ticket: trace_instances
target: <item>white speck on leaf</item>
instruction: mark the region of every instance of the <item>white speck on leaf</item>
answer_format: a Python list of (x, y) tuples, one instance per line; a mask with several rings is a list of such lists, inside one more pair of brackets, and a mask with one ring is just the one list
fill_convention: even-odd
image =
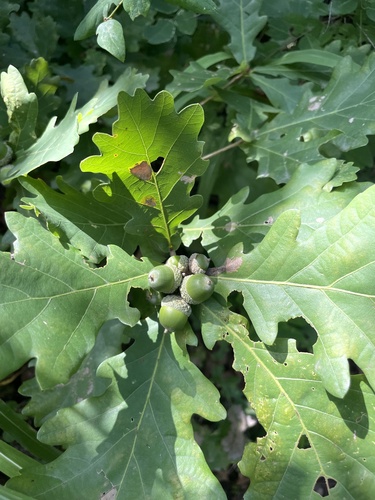
[(235, 231), (237, 229), (238, 225), (236, 222), (228, 222), (224, 227), (225, 230), (229, 233)]
[(351, 117), (348, 121), (350, 122), (348, 123), (353, 123), (354, 121), (354, 117)]
[(195, 175), (191, 176), (187, 176), (185, 175), (181, 177), (181, 181), (185, 184), (188, 184), (194, 181), (196, 177)]
[(320, 217), (316, 219), (316, 222), (318, 223), (322, 223), (326, 220), (322, 217)]
[(267, 225), (272, 225), (274, 221), (274, 219), (271, 215), (270, 218), (269, 216), (265, 222), (263, 223)]
[(310, 111), (314, 111), (320, 109), (321, 106), (323, 101), (325, 98), (325, 96), (321, 96), (319, 97), (315, 96), (309, 99), (310, 106), (309, 104), (308, 109)]

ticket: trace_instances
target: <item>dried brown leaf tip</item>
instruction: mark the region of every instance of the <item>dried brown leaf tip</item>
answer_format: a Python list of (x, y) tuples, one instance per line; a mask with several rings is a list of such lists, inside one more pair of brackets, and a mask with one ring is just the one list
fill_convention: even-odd
[(137, 164), (133, 167), (130, 169), (130, 173), (139, 179), (145, 181), (150, 180), (152, 176), (152, 169), (150, 165), (145, 161), (140, 162), (142, 163)]

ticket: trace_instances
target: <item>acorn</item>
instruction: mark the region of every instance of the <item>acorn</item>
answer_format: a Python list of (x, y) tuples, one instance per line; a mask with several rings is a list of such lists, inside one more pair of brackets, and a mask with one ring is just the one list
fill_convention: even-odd
[(189, 261), (189, 268), (191, 273), (194, 274), (205, 274), (205, 273), (209, 266), (210, 260), (210, 259), (203, 254), (195, 253), (194, 253), (190, 256)]
[(174, 255), (170, 257), (166, 260), (166, 265), (171, 266), (177, 267), (177, 268), (182, 274), (186, 274), (189, 270), (189, 260), (187, 256), (183, 255)]
[(184, 299), (177, 295), (167, 295), (162, 299), (161, 306), (159, 313), (159, 322), (166, 330), (171, 332), (179, 330), (183, 328), (186, 324), (187, 320), (191, 313), (191, 309), (190, 305), (186, 303)]
[(212, 279), (208, 276), (204, 274), (198, 273), (199, 274), (194, 274), (184, 277), (180, 289), (181, 297), (189, 304), (193, 304), (193, 305), (201, 303), (208, 299), (212, 294), (214, 290), (214, 283)]
[(172, 293), (180, 286), (182, 279), (182, 275), (177, 267), (168, 266), (164, 264), (155, 267), (151, 270), (148, 276), (148, 281), (150, 288), (160, 292), (167, 293)]

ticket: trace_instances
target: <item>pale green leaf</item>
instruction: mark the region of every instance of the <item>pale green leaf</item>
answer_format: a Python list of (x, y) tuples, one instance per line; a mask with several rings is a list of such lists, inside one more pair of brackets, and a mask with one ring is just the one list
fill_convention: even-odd
[(301, 224), (301, 216), (299, 210), (290, 210), (281, 214), (263, 240), (253, 251), (245, 255), (237, 246), (223, 265), (224, 274), (219, 274), (216, 291), (226, 296), (234, 290), (240, 291), (244, 298), (244, 305), (260, 339), (269, 344), (273, 343), (277, 335), (278, 323), (296, 317), (303, 317), (318, 332), (318, 340), (314, 347), (315, 370), (322, 379), (326, 389), (335, 396), (342, 397), (347, 393), (350, 381), (348, 359), (352, 359), (363, 371), (372, 387), (375, 387), (375, 374), (374, 351), (375, 339), (373, 326), (375, 319), (375, 283), (368, 278), (374, 273), (375, 251), (375, 186), (354, 197), (352, 202), (339, 213), (313, 232), (307, 239), (299, 241), (298, 234)]
[(3, 326), (0, 333), (0, 378), (4, 377), (16, 370), (31, 358), (36, 358), (36, 376), (41, 387), (45, 389), (66, 381), (79, 366), (83, 358), (93, 347), (98, 330), (106, 320), (117, 318), (125, 324), (134, 325), (139, 319), (139, 311), (128, 304), (127, 297), (131, 287), (147, 288), (147, 275), (152, 266), (148, 261), (137, 260), (116, 246), (110, 246), (106, 266), (96, 269), (90, 267), (73, 247), (64, 248), (56, 237), (41, 227), (36, 219), (23, 217), (16, 213), (7, 213), (8, 227), (16, 237), (12, 259), (9, 254), (4, 252), (0, 254), (2, 272), (0, 278), (0, 314), (3, 320)]
[(347, 498), (351, 500), (364, 498), (375, 488), (375, 462), (373, 456), (373, 442), (375, 438), (375, 396), (363, 375), (352, 376), (349, 391), (342, 400), (328, 394), (314, 368), (314, 355), (297, 351), (294, 340), (279, 339), (270, 347), (250, 339), (246, 326), (246, 320), (241, 316), (230, 312), (212, 300), (201, 305), (202, 333), (206, 345), (211, 349), (216, 341), (224, 339), (232, 345), (234, 357), (233, 367), (243, 375), (245, 384), (244, 392), (266, 433), (254, 443), (249, 443), (245, 449), (244, 455), (239, 465), (242, 473), (251, 480), (245, 499), (308, 498), (322, 498), (313, 490), (319, 479), (328, 485), (329, 494), (334, 498)]
[[(101, 201), (112, 203), (129, 213), (133, 217), (126, 226), (126, 231), (139, 237), (142, 245), (142, 239), (153, 238), (155, 243), (166, 251), (171, 248), (180, 246), (177, 231), (179, 223), (186, 219), (195, 212), (201, 202), (200, 196), (189, 196), (196, 177), (203, 174), (207, 163), (201, 159), (202, 143), (196, 139), (203, 121), (202, 107), (196, 104), (187, 107), (177, 114), (175, 110), (172, 96), (165, 91), (160, 92), (152, 101), (143, 90), (137, 90), (133, 98), (122, 92), (119, 96), (119, 119), (113, 124), (113, 136), (101, 133), (95, 134), (93, 140), (103, 155), (90, 157), (81, 162), (81, 170), (86, 171), (103, 173), (112, 179), (112, 183), (96, 189), (94, 195)], [(154, 171), (151, 165), (158, 160)]]
[(95, 34), (98, 25), (104, 21), (104, 19), (108, 14), (109, 9), (112, 5), (116, 5), (120, 3), (120, 0), (97, 0), (96, 2), (80, 23), (77, 28), (74, 35), (74, 40), (81, 40), (89, 37)]
[(38, 115), (38, 102), (35, 93), (29, 93), (20, 72), (13, 66), (9, 66), (8, 71), (1, 73), (1, 81), (0, 88), (2, 97), (6, 106), (10, 125), (13, 131), (10, 137), (10, 142), (18, 149), (26, 148), (34, 142), (36, 138), (35, 132), (35, 128)]
[[(163, 334), (157, 323), (150, 320), (131, 330), (136, 341), (125, 352), (103, 362), (98, 369), (98, 375), (110, 380), (110, 385), (102, 397), (90, 398), (72, 407), (60, 410), (58, 414), (43, 425), (38, 434), (44, 442), (62, 444), (68, 449), (63, 455), (53, 462), (23, 471), (22, 477), (13, 478), (7, 485), (22, 492), (26, 491), (40, 499), (50, 498), (51, 489), (60, 500), (77, 498), (77, 492), (85, 483), (85, 497), (96, 498), (106, 492), (112, 492), (118, 498), (213, 498), (222, 500), (226, 497), (219, 483), (210, 470), (200, 449), (194, 439), (191, 417), (195, 413), (214, 422), (225, 418), (225, 410), (219, 402), (219, 392), (190, 361), (185, 346), (176, 340), (174, 334)], [(158, 333), (156, 340), (152, 342), (147, 333), (148, 328), (150, 334)]]
[(228, 201), (224, 207), (207, 219), (196, 217), (188, 224), (183, 226), (183, 242), (187, 247), (195, 240), (202, 237), (202, 243), (216, 263), (221, 263), (230, 249), (237, 243), (242, 242), (245, 253), (249, 252), (254, 244), (259, 240), (259, 235), (266, 235), (274, 223), (284, 211), (292, 209), (299, 209), (301, 220), (298, 236), (299, 241), (306, 239), (325, 222), (340, 212), (355, 196), (368, 187), (369, 183), (355, 183), (345, 184), (342, 189), (336, 189), (332, 190), (332, 186), (341, 186), (343, 182), (347, 183), (355, 178), (355, 169), (347, 171), (350, 166), (333, 159), (322, 161), (314, 165), (301, 164), (285, 186), (275, 191), (259, 196), (253, 203), (245, 204), (249, 190), (246, 186)]
[(125, 43), (122, 25), (118, 21), (114, 19), (108, 19), (103, 22), (98, 26), (96, 31), (97, 37), (97, 42), (99, 46), (121, 61), (123, 62), (125, 59)]
[(263, 0), (220, 0), (219, 6), (211, 15), (230, 35), (231, 40), (228, 46), (232, 53), (238, 64), (248, 65), (254, 57), (256, 50), (254, 43), (255, 38), (264, 26), (267, 18), (264, 16), (259, 16), (259, 9)]
[(134, 93), (135, 89), (144, 86), (148, 77), (137, 73), (129, 67), (118, 79), (113, 86), (108, 86), (108, 81), (103, 81), (96, 93), (82, 108), (75, 110), (76, 96), (72, 103), (69, 110), (61, 122), (55, 126), (56, 121), (56, 117), (52, 118), (43, 134), (36, 141), (31, 147), (19, 153), (13, 167), (8, 173), (6, 179), (7, 180), (26, 174), (44, 164), (50, 161), (58, 161), (67, 156), (72, 152), (79, 139), (79, 135), (88, 131), (89, 125), (96, 122), (98, 118), (115, 106), (117, 101), (117, 96), (120, 91), (125, 91), (130, 93)]
[(7, 500), (36, 500), (33, 498), (28, 495), (17, 492), (7, 487), (0, 485), (0, 495), (2, 499)]

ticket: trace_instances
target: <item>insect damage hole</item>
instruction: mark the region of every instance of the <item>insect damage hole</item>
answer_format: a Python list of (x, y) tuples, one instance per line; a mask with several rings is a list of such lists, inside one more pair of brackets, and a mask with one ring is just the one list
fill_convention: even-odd
[(157, 159), (152, 162), (151, 163), (151, 167), (154, 173), (158, 173), (159, 171), (162, 167), (164, 163), (164, 158), (162, 157), (158, 157)]
[(320, 476), (317, 480), (314, 487), (314, 491), (318, 493), (320, 496), (324, 497), (329, 496), (331, 490), (336, 486), (337, 482), (337, 481), (332, 478), (327, 478), (323, 476)]
[(298, 449), (307, 449), (311, 448), (311, 445), (308, 438), (305, 434), (302, 434), (299, 439), (297, 446)]

